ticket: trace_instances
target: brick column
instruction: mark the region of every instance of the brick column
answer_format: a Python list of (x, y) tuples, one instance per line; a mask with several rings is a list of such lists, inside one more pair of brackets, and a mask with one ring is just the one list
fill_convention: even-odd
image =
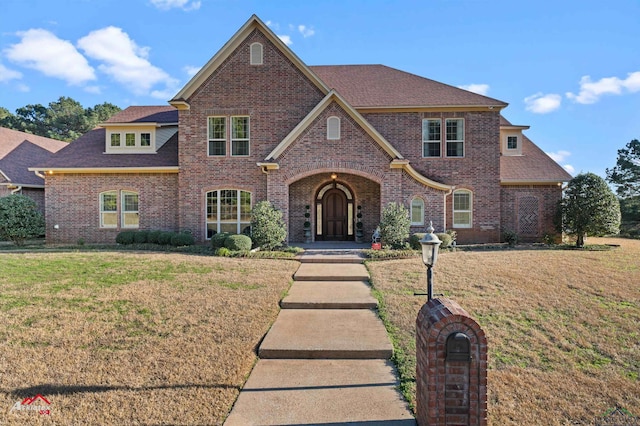
[(416, 419), (418, 425), (450, 425), (487, 426), (487, 341), (483, 331), (475, 320), (455, 302), (445, 298), (429, 300), (421, 309), (416, 320), (416, 347), (417, 355), (416, 378), (417, 385), (416, 400)]

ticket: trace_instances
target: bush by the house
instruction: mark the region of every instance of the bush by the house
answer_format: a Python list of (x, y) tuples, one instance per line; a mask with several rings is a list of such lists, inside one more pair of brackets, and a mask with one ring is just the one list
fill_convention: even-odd
[[(410, 247), (415, 250), (422, 250), (420, 241), (424, 238), (425, 233), (415, 233), (410, 236), (409, 241)], [(434, 234), (442, 241), (440, 248), (447, 248), (451, 246), (452, 240), (452, 236), (448, 233), (438, 233)]]
[(224, 247), (228, 248), (229, 250), (236, 251), (247, 251), (251, 250), (252, 242), (251, 238), (242, 234), (237, 235), (231, 235), (226, 239), (224, 243)]
[(139, 244), (143, 244), (148, 242), (148, 237), (149, 231), (143, 230), (141, 230), (134, 233), (134, 243)]
[(163, 245), (169, 245), (174, 234), (173, 232), (166, 231), (162, 231), (158, 237), (158, 244)]
[(171, 245), (176, 247), (193, 245), (195, 242), (194, 237), (190, 233), (184, 232), (174, 233), (172, 236), (170, 241)]
[(229, 257), (232, 251), (225, 247), (220, 247), (222, 248), (218, 248), (215, 252), (215, 255), (218, 256), (225, 257)]
[(152, 230), (154, 231), (149, 231), (147, 237), (147, 242), (153, 244), (159, 244), (159, 238), (162, 232), (163, 231), (157, 230)]
[(130, 230), (128, 231), (123, 231), (117, 234), (116, 239), (116, 243), (119, 244), (126, 245), (133, 244), (134, 242), (135, 235), (135, 231)]
[(437, 233), (435, 234), (442, 242), (440, 248), (446, 248), (450, 247), (452, 242), (452, 238), (450, 234), (446, 233)]
[(227, 232), (222, 232), (214, 234), (211, 238), (211, 247), (214, 251), (225, 246), (225, 241), (231, 234)]
[(17, 246), (23, 245), (25, 240), (43, 235), (45, 231), (45, 223), (43, 215), (38, 211), (37, 204), (30, 198), (26, 196), (18, 194), (14, 194), (0, 198), (0, 238), (12, 241)]
[(383, 209), (382, 218), (380, 225), (381, 239), (383, 244), (392, 248), (393, 249), (401, 249), (406, 247), (406, 242), (409, 237), (410, 223), (409, 213), (406, 207), (400, 203), (391, 202)]
[(510, 246), (514, 246), (516, 245), (518, 241), (518, 237), (517, 233), (511, 230), (506, 230), (504, 231), (503, 232), (503, 241), (507, 243)]
[(255, 245), (263, 250), (273, 250), (281, 246), (284, 242), (286, 238), (286, 226), (282, 216), (282, 212), (278, 210), (268, 201), (261, 201), (256, 204), (252, 210), (251, 215), (252, 238)]

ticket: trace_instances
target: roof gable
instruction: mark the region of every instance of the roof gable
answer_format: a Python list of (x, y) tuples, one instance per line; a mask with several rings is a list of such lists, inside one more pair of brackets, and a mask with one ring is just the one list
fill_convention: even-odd
[(68, 145), (67, 142), (57, 140), (15, 130), (2, 127), (0, 127), (0, 158), (4, 157), (10, 153), (21, 144), (26, 141), (38, 146), (51, 153), (56, 152)]
[(239, 46), (240, 46), (255, 28), (261, 31), (268, 40), (278, 49), (315, 85), (326, 95), (329, 91), (328, 87), (299, 59), (297, 55), (276, 36), (256, 15), (253, 15), (234, 35), (169, 102), (179, 109), (189, 109), (189, 99), (197, 90), (235, 50)]
[(522, 140), (522, 155), (518, 156), (500, 156), (500, 176), (502, 184), (549, 184), (567, 182), (573, 178), (568, 172), (552, 159), (528, 138), (523, 135)]

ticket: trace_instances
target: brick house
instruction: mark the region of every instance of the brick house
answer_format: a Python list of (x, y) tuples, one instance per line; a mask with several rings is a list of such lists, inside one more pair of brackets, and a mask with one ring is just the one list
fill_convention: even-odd
[(45, 183), (44, 178), (29, 171), (28, 167), (45, 161), (53, 154), (69, 144), (68, 143), (6, 128), (0, 126), (0, 197), (15, 194), (21, 194), (32, 198), (37, 204), (40, 211), (44, 213), (45, 198), (44, 193)]
[(554, 206), (561, 195), (562, 184), (572, 177), (522, 134), (527, 127), (513, 125), (501, 116), (504, 102), (381, 65), (307, 66), (260, 19), (253, 15), (166, 106), (128, 107), (33, 170), (46, 173), (47, 242), (71, 242), (81, 238), (88, 242), (113, 242), (117, 233), (126, 228), (188, 230), (202, 243), (217, 231), (244, 232), (250, 224), (250, 210), (257, 201), (269, 200), (284, 213), (290, 243), (302, 241), (306, 207), (310, 206), (313, 240), (353, 240), (357, 213), (361, 211), (365, 237), (369, 237), (380, 221), (381, 210), (392, 200), (410, 208), (412, 232), (424, 231), (431, 219), (436, 230), (456, 229), (459, 243), (498, 242), (504, 229), (514, 230), (524, 239), (536, 240), (551, 232)]

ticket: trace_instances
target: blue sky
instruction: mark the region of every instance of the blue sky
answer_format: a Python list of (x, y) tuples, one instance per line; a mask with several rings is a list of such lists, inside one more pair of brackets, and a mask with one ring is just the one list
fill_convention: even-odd
[(175, 0), (2, 0), (0, 7), (0, 105), (12, 111), (27, 104), (47, 104), (65, 95), (74, 98), (86, 107), (109, 101), (123, 108), (132, 105), (163, 105), (191, 78), (255, 12), (308, 65), (365, 64), (380, 63), (455, 86), (463, 87), (509, 103), (502, 114), (514, 124), (532, 126), (525, 134), (572, 173), (591, 172), (604, 176), (606, 167), (614, 167), (618, 149), (640, 134), (640, 0), (527, 1), (483, 0), (359, 1)]

